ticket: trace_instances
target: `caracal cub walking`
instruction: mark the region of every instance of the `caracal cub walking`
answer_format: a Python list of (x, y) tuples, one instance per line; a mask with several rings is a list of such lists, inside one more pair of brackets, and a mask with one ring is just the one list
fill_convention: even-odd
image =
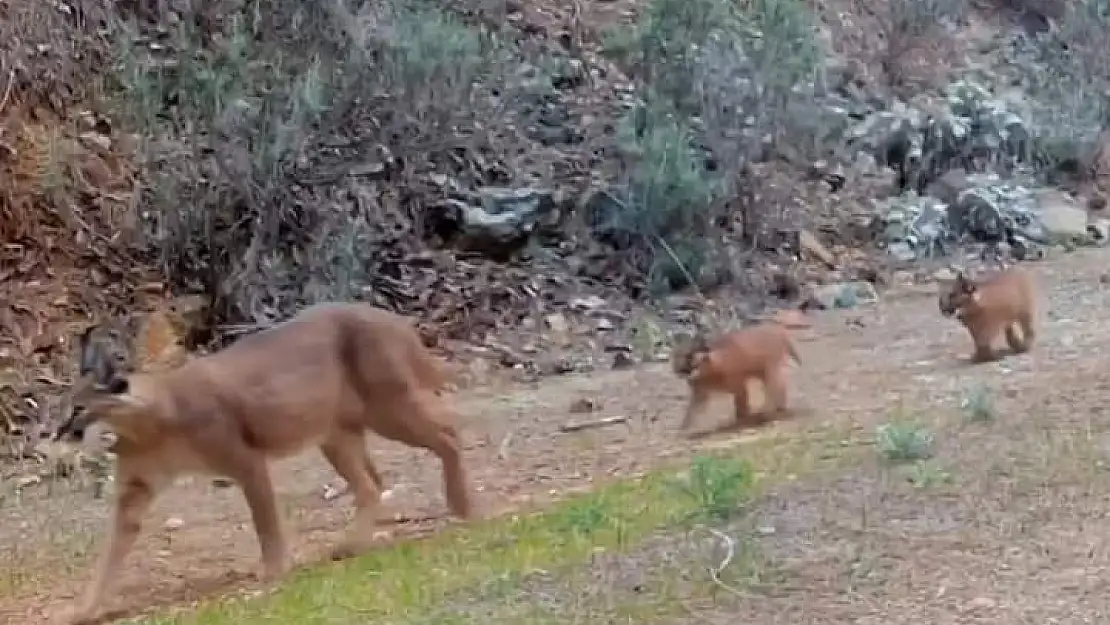
[(1030, 272), (1018, 267), (1013, 267), (981, 279), (968, 278), (963, 272), (958, 272), (954, 280), (941, 289), (938, 302), (940, 311), (946, 317), (955, 316), (968, 331), (975, 347), (970, 362), (977, 363), (997, 360), (1003, 355), (993, 347), (1000, 333), (1004, 335), (1009, 346), (1015, 354), (1027, 352), (1032, 346), (1035, 336), (1036, 306), (1035, 286)]
[[(680, 430), (688, 433), (714, 393), (732, 394), (734, 401), (734, 425), (741, 428), (757, 426), (787, 414), (787, 388), (789, 361), (801, 362), (790, 336), (788, 325), (771, 321), (724, 334), (710, 341), (700, 334), (689, 345), (676, 351), (672, 359), (672, 366), (676, 374), (686, 379), (691, 392), (688, 406)], [(757, 415), (751, 408), (747, 385), (753, 379), (762, 383), (767, 404), (766, 409)]]
[(175, 369), (124, 376), (109, 370), (95, 376), (109, 381), (87, 385), (74, 395), (74, 405), (85, 408), (74, 412), (61, 430), (79, 438), (91, 422), (104, 421), (117, 436), (116, 502), (108, 543), (86, 592), (65, 620), (69, 623), (85, 623), (98, 613), (109, 581), (116, 575), (140, 531), (141, 523), (156, 495), (183, 474), (216, 474), (234, 479), (246, 498), (260, 546), (262, 578), (274, 581), (291, 567), (267, 462), (317, 446), (352, 491), (357, 515), (342, 549), (359, 548), (367, 543), (380, 498), (380, 479), (364, 445), (367, 430), (411, 446), (430, 449), (442, 462), (447, 501), (452, 512), (465, 519), (473, 516), (474, 508), (452, 406), (439, 392), (447, 382), (439, 361), (423, 344), (414, 326), (405, 318), (367, 304), (331, 303), (312, 306), (284, 323), (241, 339), (222, 351), (193, 359)]

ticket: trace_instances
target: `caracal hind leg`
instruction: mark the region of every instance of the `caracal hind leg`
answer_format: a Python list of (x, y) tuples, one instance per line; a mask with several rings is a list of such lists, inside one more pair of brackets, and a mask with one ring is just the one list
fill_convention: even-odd
[(386, 490), (384, 480), (373, 459), (368, 452), (364, 452), (364, 467), (366, 472), (370, 477), (379, 493)]
[(77, 625), (91, 622), (99, 612), (108, 584), (118, 573), (126, 557), (132, 549), (141, 530), (143, 518), (149, 510), (157, 492), (157, 486), (125, 471), (119, 470), (116, 475), (119, 488), (112, 517), (109, 541), (96, 567), (93, 579), (80, 600), (60, 621), (69, 625)]
[(734, 409), (733, 428), (741, 428), (754, 427), (759, 425), (763, 422), (761, 416), (752, 410), (750, 395), (748, 391), (748, 381), (744, 380), (733, 389), (733, 403)]
[(1024, 339), (1024, 334), (1020, 331), (1016, 325), (1008, 325), (1005, 330), (1005, 336), (1006, 342), (1013, 354), (1019, 354), (1028, 350)]
[(784, 364), (778, 367), (770, 368), (764, 380), (764, 386), (766, 398), (766, 414), (765, 421), (785, 417), (789, 414), (788, 399), (788, 374), (787, 365)]
[(999, 359), (999, 353), (994, 349), (993, 344), (997, 333), (994, 328), (985, 328), (978, 333), (972, 335), (974, 346), (974, 350), (970, 359), (971, 363), (983, 363), (995, 361)]
[(690, 385), (690, 396), (684, 418), (680, 426), (680, 431), (689, 433), (695, 422), (704, 411), (710, 397), (710, 392), (703, 387), (695, 385)]
[(381, 497), (379, 485), (380, 475), (375, 480), (376, 469), (365, 449), (365, 441), (361, 431), (356, 432), (342, 431), (336, 433), (321, 445), (321, 450), (327, 460), (347, 483), (354, 500), (355, 516), (353, 524), (342, 544), (336, 551), (336, 558), (352, 555), (366, 546), (369, 542), (372, 531), (378, 519), (378, 507)]
[[(1006, 338), (1009, 345), (1015, 353), (1024, 353), (1029, 351), (1032, 347), (1036, 332), (1033, 326), (1032, 314), (1023, 314), (1017, 319), (1016, 324), (1009, 325), (1006, 330)], [(1020, 339), (1015, 331), (1015, 330), (1020, 330)]]
[(391, 403), (380, 416), (388, 416), (386, 427), (372, 428), (381, 435), (414, 447), (428, 449), (441, 460), (447, 505), (452, 512), (461, 519), (475, 519), (477, 512), (472, 495), (469, 473), (463, 460), (461, 438), (455, 425), (457, 418), (449, 402), (450, 397), (442, 397), (429, 390), (412, 390), (404, 398)]

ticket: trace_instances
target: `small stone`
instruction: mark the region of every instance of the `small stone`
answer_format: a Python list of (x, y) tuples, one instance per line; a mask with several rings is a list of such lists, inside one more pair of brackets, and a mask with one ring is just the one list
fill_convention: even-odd
[(175, 517), (171, 517), (165, 520), (163, 525), (163, 529), (167, 531), (174, 531), (181, 528), (185, 522), (181, 518)]
[(346, 485), (341, 486), (334, 484), (327, 484), (324, 488), (322, 496), (325, 501), (331, 501), (345, 494), (346, 490)]
[(613, 358), (612, 369), (617, 370), (630, 368), (635, 365), (635, 361), (629, 353), (621, 351), (615, 353)]
[(955, 274), (950, 268), (941, 268), (931, 274), (934, 281), (943, 282), (953, 281), (955, 278)]
[(569, 302), (572, 309), (580, 311), (585, 311), (595, 309), (604, 306), (606, 303), (604, 299), (595, 295), (591, 295), (586, 297), (573, 299)]
[(88, 131), (90, 132), (84, 132), (79, 135), (80, 140), (88, 147), (102, 153), (106, 153), (110, 152), (112, 143), (111, 138), (97, 132)]
[(573, 401), (568, 409), (571, 414), (581, 414), (594, 412), (598, 407), (597, 402), (588, 398), (580, 398)]
[(975, 610), (991, 609), (997, 606), (997, 602), (995, 600), (985, 597), (977, 597), (972, 599), (965, 604), (965, 609), (970, 611)]
[(897, 285), (902, 286), (912, 286), (915, 282), (915, 277), (913, 273), (909, 271), (895, 271), (892, 277), (892, 282)]
[(547, 325), (551, 331), (559, 334), (563, 334), (569, 332), (569, 326), (564, 315), (557, 313), (546, 315), (545, 320)]

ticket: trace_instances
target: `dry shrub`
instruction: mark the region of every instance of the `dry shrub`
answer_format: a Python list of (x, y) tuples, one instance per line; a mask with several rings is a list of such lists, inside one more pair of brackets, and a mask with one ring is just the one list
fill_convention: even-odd
[(908, 99), (917, 92), (941, 87), (947, 82), (958, 47), (952, 35), (965, 22), (969, 9), (967, 0), (889, 0), (878, 12), (884, 44), (879, 59), (888, 87), (900, 96)]
[(221, 319), (267, 322), (313, 300), (355, 298), (368, 286), (369, 271), (394, 242), (420, 230), (420, 218), (408, 182), (414, 173), (440, 167), (456, 172), (457, 148), (479, 140), (475, 120), (484, 114), (475, 101), (476, 84), (489, 67), (490, 39), (422, 0), (390, 0), (383, 2), (224, 0), (218, 12), (178, 14), (162, 41), (169, 55), (152, 54), (136, 32), (124, 43), (119, 105), (130, 126), (149, 138), (141, 150), (145, 180), (143, 233), (164, 274), (176, 285), (214, 295), (213, 313)]
[(1104, 157), (1106, 131), (1110, 130), (1110, 58), (1105, 54), (1110, 45), (1110, 3), (1106, 0), (1078, 0), (1070, 5), (1058, 21), (1055, 29), (1020, 41), (1021, 46), (1015, 46), (1015, 66), (1022, 71), (1025, 91), (1031, 99), (1030, 121), (1036, 135), (1034, 160), (1039, 170), (1054, 184), (1076, 183), (1082, 187), (1106, 176)]
[(48, 129), (36, 124), (28, 124), (20, 119), (24, 116), (17, 113), (10, 115), (0, 138), (3, 143), (0, 156), (0, 188), (3, 194), (0, 198), (0, 242), (16, 242), (26, 238), (36, 238), (38, 222), (37, 206), (42, 196), (43, 184), (49, 170), (51, 141)]
[(44, 106), (59, 114), (64, 114), (72, 103), (84, 100), (98, 88), (98, 81), (89, 79), (98, 75), (111, 60), (113, 33), (108, 27), (115, 12), (115, 0), (76, 0), (68, 2), (42, 2), (38, 0), (9, 0), (0, 4), (0, 85), (12, 80), (12, 95), (16, 101), (32, 106)]
[[(117, 191), (118, 175), (127, 178), (125, 163), (101, 163), (99, 156), (85, 158), (75, 142), (82, 129), (69, 122), (74, 105), (95, 99), (101, 87), (98, 77), (112, 57), (113, 32), (110, 27), (116, 6), (111, 0), (80, 0), (64, 3), (44, 3), (21, 0), (0, 3), (0, 120), (0, 228), (0, 242), (38, 244), (44, 242), (43, 227), (65, 223), (69, 231), (51, 231), (50, 241), (68, 253), (79, 254), (78, 232), (89, 228), (89, 221), (99, 221), (79, 213), (113, 206), (113, 202), (98, 202), (100, 186)], [(116, 223), (118, 215), (108, 221)]]

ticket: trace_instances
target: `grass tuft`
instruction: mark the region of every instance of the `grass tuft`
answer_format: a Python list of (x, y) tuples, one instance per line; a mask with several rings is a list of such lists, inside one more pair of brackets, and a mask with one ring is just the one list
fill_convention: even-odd
[(897, 421), (893, 421), (880, 425), (876, 430), (876, 446), (883, 458), (891, 462), (910, 462), (928, 459), (932, 456), (934, 439), (933, 435), (924, 429), (912, 423)]

